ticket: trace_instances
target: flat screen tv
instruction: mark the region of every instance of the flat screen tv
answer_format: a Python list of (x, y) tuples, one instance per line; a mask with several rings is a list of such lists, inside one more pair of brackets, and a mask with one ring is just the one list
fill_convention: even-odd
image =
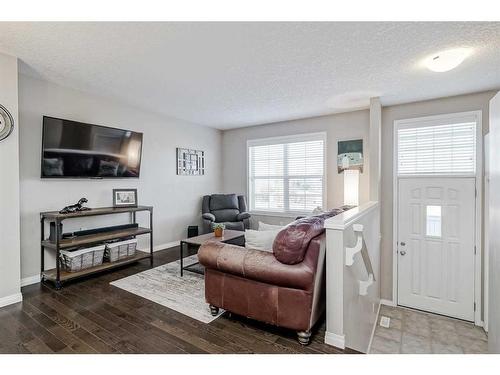
[(126, 130), (44, 116), (43, 120), (42, 143), (41, 178), (138, 178), (140, 173), (143, 133)]

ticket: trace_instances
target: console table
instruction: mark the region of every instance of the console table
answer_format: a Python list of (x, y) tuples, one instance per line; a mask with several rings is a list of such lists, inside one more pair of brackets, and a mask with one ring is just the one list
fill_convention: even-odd
[[(153, 266), (153, 207), (149, 206), (138, 206), (136, 207), (124, 207), (116, 208), (112, 207), (96, 208), (88, 210), (65, 214), (61, 214), (56, 211), (40, 213), (41, 233), (41, 282), (48, 280), (55, 284), (56, 289), (60, 289), (63, 282), (133, 263), (145, 259), (149, 258), (151, 267)], [(107, 241), (134, 236), (142, 235), (149, 234), (150, 238), (150, 250), (148, 254), (137, 250), (136, 255), (113, 262), (104, 263), (98, 266), (75, 272), (68, 272), (60, 269), (60, 250), (75, 248), (90, 245), (96, 245)], [(136, 212), (149, 211), (149, 228), (141, 227), (136, 227), (124, 229), (114, 230), (68, 238), (60, 238), (60, 224), (65, 220), (84, 217), (130, 213), (132, 223), (136, 224)], [(53, 269), (45, 270), (45, 253), (46, 249), (54, 251), (56, 256), (56, 267)], [(54, 241), (45, 238), (45, 222), (55, 222), (55, 237)]]

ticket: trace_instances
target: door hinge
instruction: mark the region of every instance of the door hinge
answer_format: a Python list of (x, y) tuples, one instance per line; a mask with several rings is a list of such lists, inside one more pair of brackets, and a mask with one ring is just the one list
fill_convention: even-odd
[(477, 248), (475, 245), (474, 247), (474, 252), (475, 256), (477, 252)]
[(476, 302), (474, 302), (474, 311), (476, 311)]
[(477, 193), (477, 188), (475, 188), (475, 195), (476, 199), (478, 194)]

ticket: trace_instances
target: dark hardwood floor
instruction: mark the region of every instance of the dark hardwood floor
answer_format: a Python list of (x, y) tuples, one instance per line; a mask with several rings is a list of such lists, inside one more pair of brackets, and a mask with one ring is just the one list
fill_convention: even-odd
[[(323, 343), (325, 326), (324, 318), (318, 325), (313, 334), (310, 345), (303, 347), (296, 341), (294, 332), (267, 325), (227, 313), (209, 324), (205, 324), (175, 311), (112, 286), (110, 282), (150, 268), (148, 259), (128, 267), (114, 270), (96, 277), (81, 280), (66, 284), (58, 291), (47, 285), (37, 284), (22, 288), (24, 302), (0, 308), (0, 353), (289, 353), (345, 353)], [(155, 267), (178, 259), (178, 247), (155, 253)]]

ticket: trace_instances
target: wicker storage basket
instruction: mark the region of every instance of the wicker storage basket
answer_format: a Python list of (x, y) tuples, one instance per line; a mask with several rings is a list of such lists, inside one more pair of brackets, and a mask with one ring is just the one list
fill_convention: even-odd
[(61, 262), (64, 269), (69, 272), (74, 272), (89, 268), (103, 264), (102, 263), (105, 249), (105, 245), (98, 246), (71, 251), (65, 250), (60, 251)]
[(110, 262), (114, 262), (127, 257), (134, 256), (136, 252), (137, 243), (137, 239), (131, 239), (129, 240), (111, 243), (106, 244), (105, 256), (106, 260)]

